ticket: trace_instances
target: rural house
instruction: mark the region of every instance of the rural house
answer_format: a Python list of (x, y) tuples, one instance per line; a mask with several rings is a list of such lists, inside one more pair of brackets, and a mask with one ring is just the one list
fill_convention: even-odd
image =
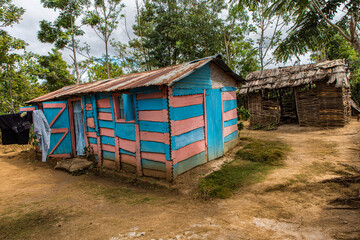
[(51, 127), (51, 140), (49, 152), (50, 157), (69, 158), (82, 155), (85, 146), (92, 147), (98, 161), (98, 165), (117, 170), (123, 169), (136, 171), (138, 175), (153, 176), (170, 180), (195, 167), (222, 156), (225, 152), (235, 144), (238, 136), (237, 125), (237, 116), (236, 87), (243, 79), (235, 73), (221, 60), (221, 56), (215, 56), (151, 71), (124, 75), (117, 78), (76, 85), (71, 85), (29, 101), (33, 106), (23, 107), (21, 111), (37, 109), (42, 109)]
[(249, 74), (246, 79), (246, 83), (240, 88), (240, 94), (246, 94), (248, 99), (248, 106), (250, 113), (250, 126), (256, 128), (266, 127), (277, 125), (282, 122), (297, 122), (301, 126), (340, 127), (344, 126), (350, 120), (351, 112), (350, 99), (351, 101), (350, 86), (344, 60), (334, 60), (311, 64), (257, 71)]

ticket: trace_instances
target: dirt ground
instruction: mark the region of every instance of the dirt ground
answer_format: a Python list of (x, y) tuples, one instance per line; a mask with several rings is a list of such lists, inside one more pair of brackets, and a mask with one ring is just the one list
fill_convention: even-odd
[(273, 131), (254, 131), (246, 130), (240, 133), (242, 137), (248, 137), (282, 141), (291, 146), (292, 150), (288, 155), (284, 167), (274, 170), (263, 182), (245, 187), (238, 192), (230, 199), (206, 201), (195, 198), (193, 192), (198, 178), (231, 159), (236, 149), (223, 158), (197, 168), (181, 176), (171, 185), (154, 179), (149, 179), (144, 183), (131, 178), (106, 176), (97, 176), (91, 173), (79, 176), (73, 176), (65, 172), (53, 170), (49, 164), (39, 162), (34, 154), (28, 152), (28, 146), (0, 146), (0, 239), (156, 239), (325, 239), (360, 239), (360, 208), (337, 208), (329, 202), (337, 198), (356, 197), (360, 194), (360, 184), (321, 183), (322, 180), (351, 174), (351, 169), (341, 164), (347, 164), (360, 167), (360, 122), (353, 121), (344, 128), (329, 130), (300, 127), (296, 125), (284, 125)]

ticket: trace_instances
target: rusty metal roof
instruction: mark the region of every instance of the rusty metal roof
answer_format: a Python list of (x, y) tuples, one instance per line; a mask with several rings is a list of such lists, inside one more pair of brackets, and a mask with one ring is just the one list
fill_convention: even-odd
[(243, 81), (243, 78), (236, 74), (221, 60), (221, 56), (217, 55), (185, 63), (162, 68), (150, 71), (130, 74), (120, 76), (120, 77), (88, 83), (67, 86), (39, 97), (31, 100), (25, 103), (43, 102), (54, 99), (68, 96), (101, 92), (112, 92), (146, 86), (159, 85), (166, 85), (170, 86), (174, 83), (189, 75), (193, 72), (210, 62), (213, 62), (217, 65), (233, 78), (237, 81)]

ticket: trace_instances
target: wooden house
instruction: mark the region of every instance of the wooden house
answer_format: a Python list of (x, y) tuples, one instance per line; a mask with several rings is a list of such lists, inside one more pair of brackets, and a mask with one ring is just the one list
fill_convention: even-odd
[[(98, 165), (117, 170), (123, 169), (136, 171), (138, 175), (151, 176), (171, 180), (183, 173), (197, 166), (222, 156), (225, 152), (235, 144), (238, 134), (237, 128), (236, 93), (237, 84), (244, 80), (235, 73), (221, 60), (221, 56), (216, 56), (145, 72), (124, 75), (117, 78), (69, 86), (44, 95), (28, 102), (31, 106), (24, 108), (28, 110), (38, 108), (43, 110), (52, 130), (49, 153), (51, 157), (70, 158), (79, 155), (79, 147), (86, 145), (92, 148), (96, 156)], [(78, 112), (81, 105), (82, 119), (80, 122)]]
[(295, 122), (302, 126), (339, 127), (343, 126), (350, 120), (351, 110), (350, 101), (351, 97), (350, 90), (350, 85), (344, 60), (334, 60), (311, 64), (257, 71), (249, 74), (246, 79), (246, 83), (240, 88), (240, 94), (246, 94), (248, 97), (248, 106), (250, 113), (250, 126), (255, 128), (267, 127), (273, 125), (277, 125), (282, 122)]

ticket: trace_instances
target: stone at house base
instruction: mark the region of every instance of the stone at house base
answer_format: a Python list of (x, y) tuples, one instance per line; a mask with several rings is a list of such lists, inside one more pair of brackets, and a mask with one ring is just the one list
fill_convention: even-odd
[(56, 169), (66, 170), (69, 171), (71, 173), (87, 169), (88, 168), (92, 165), (92, 162), (85, 160), (87, 159), (77, 158), (74, 158), (70, 159), (65, 159), (58, 161), (56, 166), (53, 168)]

